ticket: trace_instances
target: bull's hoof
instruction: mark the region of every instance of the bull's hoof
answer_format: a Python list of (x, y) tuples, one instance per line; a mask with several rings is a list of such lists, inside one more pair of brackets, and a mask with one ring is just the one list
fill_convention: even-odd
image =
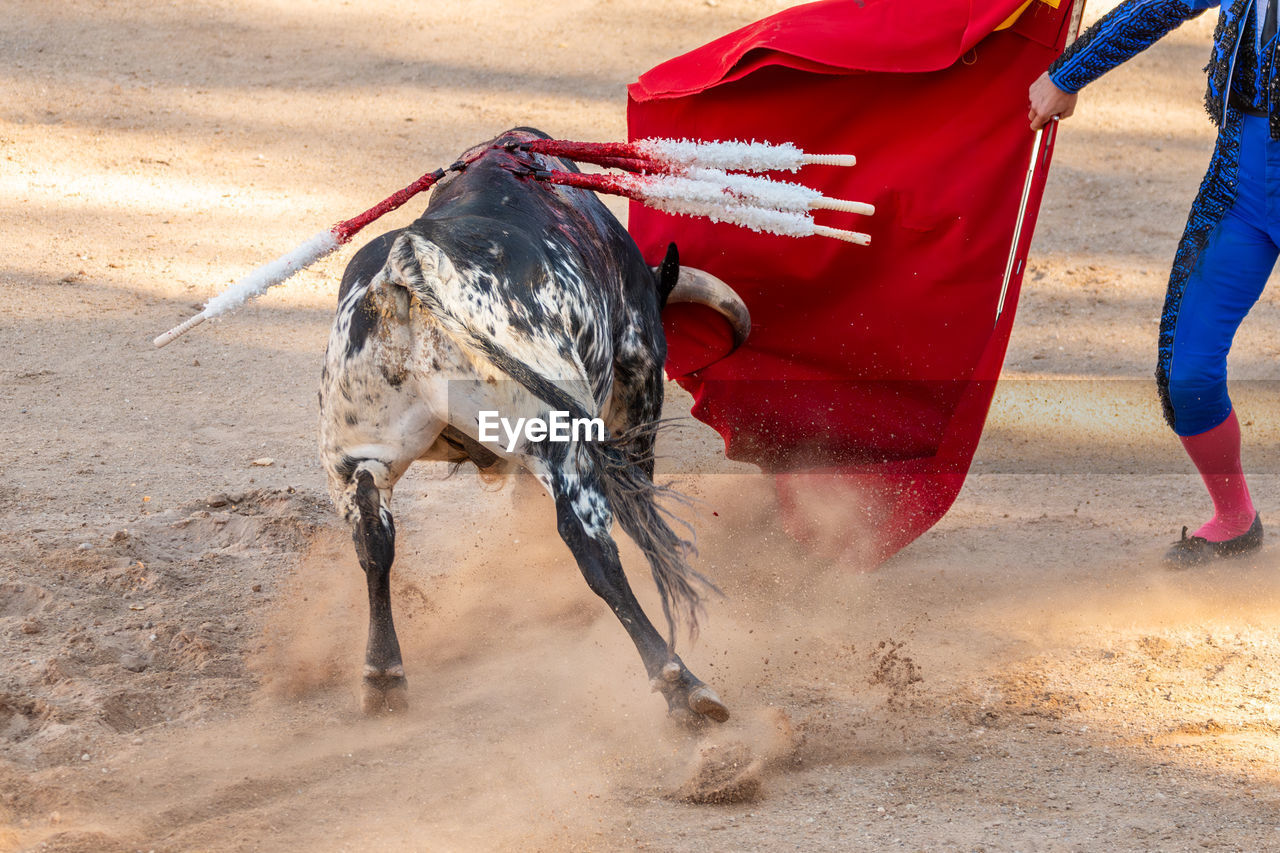
[(691, 687), (676, 689), (666, 693), (668, 705), (668, 719), (680, 725), (694, 731), (700, 730), (711, 722), (722, 723), (729, 719), (730, 714), (727, 708), (712, 689), (700, 682)]
[(361, 706), (364, 713), (371, 716), (392, 713), (402, 713), (408, 710), (408, 698), (407, 681), (403, 675), (366, 675), (362, 682)]
[(688, 692), (687, 701), (690, 710), (696, 714), (719, 723), (726, 722), (729, 718), (730, 714), (727, 708), (713, 690), (705, 685), (701, 685)]
[(709, 720), (719, 723), (727, 721), (731, 715), (714, 690), (697, 679), (677, 658), (666, 662), (650, 682), (652, 690), (663, 694), (667, 701), (670, 718), (692, 728), (698, 728)]

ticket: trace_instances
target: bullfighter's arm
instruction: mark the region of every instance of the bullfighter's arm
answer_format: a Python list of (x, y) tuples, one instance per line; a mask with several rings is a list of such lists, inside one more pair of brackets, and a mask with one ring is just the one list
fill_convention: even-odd
[(1195, 17), (1211, 6), (1218, 4), (1216, 0), (1125, 0), (1091, 26), (1050, 66), (1048, 74), (1053, 84), (1062, 92), (1073, 94), (1105, 73), (1143, 51), (1182, 23)]
[(1083, 33), (1029, 88), (1029, 117), (1031, 129), (1036, 131), (1055, 118), (1067, 118), (1073, 114), (1079, 90), (1113, 68), (1144, 50), (1183, 22), (1198, 15), (1221, 0), (1124, 0)]

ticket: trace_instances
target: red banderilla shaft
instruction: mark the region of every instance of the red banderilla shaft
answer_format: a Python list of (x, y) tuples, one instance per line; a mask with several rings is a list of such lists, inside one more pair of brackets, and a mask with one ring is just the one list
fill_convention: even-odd
[(634, 177), (605, 174), (596, 174), (576, 173), (558, 170), (526, 172), (528, 177), (554, 184), (626, 197), (643, 201), (643, 192)]
[[(448, 173), (444, 168), (426, 174), (359, 215), (336, 224), (330, 230), (340, 244), (346, 244), (357, 233), (372, 222), (386, 214), (397, 209), (413, 197), (431, 187)], [(455, 164), (452, 169), (460, 164)]]
[(635, 145), (628, 143), (591, 143), (556, 140), (535, 140), (519, 144), (521, 149), (534, 153), (563, 158), (574, 161), (590, 163), (606, 168), (615, 168), (633, 172), (648, 171), (667, 171), (666, 165), (642, 153)]

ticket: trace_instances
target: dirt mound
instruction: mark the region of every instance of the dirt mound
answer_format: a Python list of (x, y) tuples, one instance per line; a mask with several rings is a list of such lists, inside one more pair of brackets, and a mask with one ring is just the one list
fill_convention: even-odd
[(86, 537), (83, 531), (43, 531), (37, 539), (0, 538), (0, 560), (28, 559), (44, 568), (40, 581), (10, 581), (0, 585), (0, 633), (14, 638), (14, 650), (22, 664), (4, 673), (0, 688), (0, 749), (37, 767), (73, 763), (111, 743), (110, 736), (134, 733), (162, 724), (205, 717), (205, 705), (234, 695), (240, 703), (251, 678), (242, 660), (251, 643), (256, 611), (263, 606), (262, 584), (248, 578), (246, 569), (270, 561), (287, 571), (300, 544), (312, 537), (325, 511), (315, 501), (287, 491), (255, 490), (214, 511), (203, 501), (144, 518), (131, 527)]
[(696, 804), (721, 804), (751, 802), (760, 797), (762, 785), (763, 760), (754, 756), (745, 744), (735, 743), (722, 746), (715, 745), (700, 748), (696, 768), (690, 778), (675, 794), (677, 799)]

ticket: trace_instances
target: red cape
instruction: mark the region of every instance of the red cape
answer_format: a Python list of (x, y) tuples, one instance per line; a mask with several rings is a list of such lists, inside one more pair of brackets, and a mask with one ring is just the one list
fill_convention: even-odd
[(682, 262), (720, 276), (745, 299), (754, 320), (749, 342), (727, 358), (729, 331), (721, 319), (695, 306), (674, 306), (667, 311), (668, 373), (695, 396), (694, 415), (722, 433), (728, 455), (779, 474), (780, 496), (791, 506), (815, 486), (842, 492), (821, 497), (825, 508), (840, 500), (866, 555), (883, 560), (937, 522), (955, 500), (976, 448), (1003, 361), (1053, 142), (1047, 138), (1033, 181), (1003, 313), (996, 312), (1034, 141), (1027, 122), (1028, 86), (1064, 48), (1071, 3), (1032, 2), (1010, 27), (996, 31), (1026, 0), (828, 0), (786, 10), (650, 70), (629, 88), (629, 136), (790, 141), (808, 152), (856, 154), (855, 168), (807, 167), (796, 178), (832, 197), (872, 202), (874, 217), (819, 211), (819, 223), (871, 233), (870, 248), (817, 237), (796, 240), (631, 206), (629, 229), (652, 264), (659, 261), (669, 241), (679, 244)]

